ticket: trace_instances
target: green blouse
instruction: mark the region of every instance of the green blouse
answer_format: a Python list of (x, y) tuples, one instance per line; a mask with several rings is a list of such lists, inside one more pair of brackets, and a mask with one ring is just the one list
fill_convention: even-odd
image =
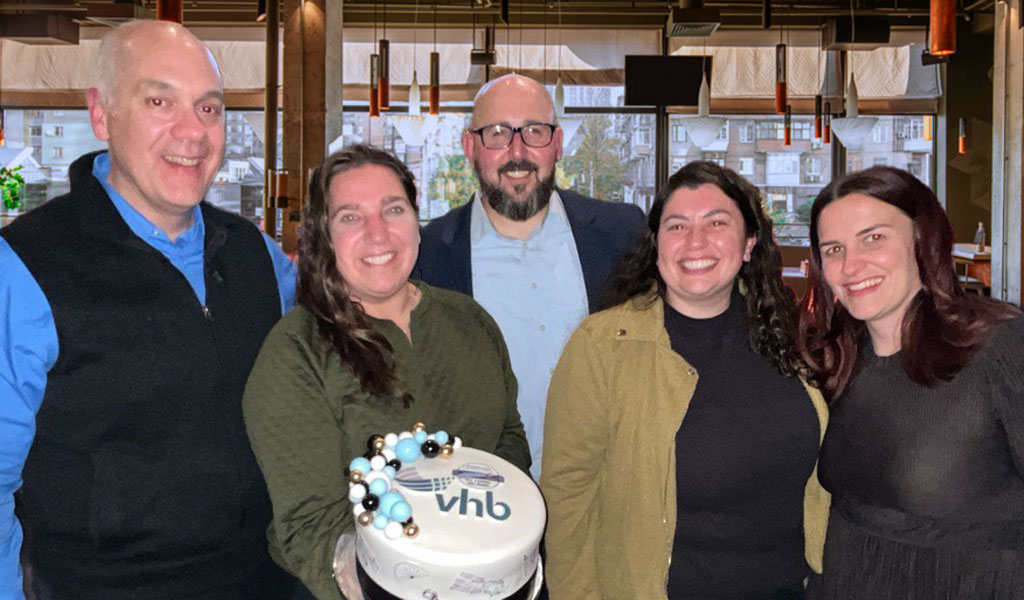
[(393, 347), (397, 377), (414, 398), (407, 409), (399, 398), (376, 398), (362, 391), (357, 378), (319, 334), (315, 318), (299, 304), (268, 334), (249, 379), (243, 401), (245, 421), (252, 448), (265, 477), (273, 506), (273, 519), (267, 530), (271, 555), (283, 567), (300, 578), (319, 600), (342, 598), (332, 574), (333, 550), (340, 535), (354, 526), (345, 469), (351, 459), (365, 453), (370, 435), (409, 430), (415, 422), (423, 422), (431, 432), (443, 429), (462, 438), (466, 445), (497, 454), (528, 472), (531, 458), (516, 403), (517, 385), (501, 333), (493, 319), (470, 297), (415, 282), (423, 294), (411, 317), (412, 343), (392, 321), (373, 320), (373, 328), (385, 336)]

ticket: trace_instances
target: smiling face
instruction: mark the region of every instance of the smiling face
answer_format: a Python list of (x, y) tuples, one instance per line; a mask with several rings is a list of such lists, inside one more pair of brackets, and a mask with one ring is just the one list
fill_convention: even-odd
[(389, 167), (373, 164), (366, 164), (340, 172), (332, 178), (328, 192), (329, 200), (328, 216), (331, 241), (338, 270), (348, 286), (351, 299), (360, 302), (368, 314), (377, 314), (374, 308), (384, 305), (398, 297), (408, 280), (418, 255), (419, 233), (417, 215), (398, 176)]
[[(562, 129), (557, 127), (548, 146), (537, 148), (524, 145), (521, 134), (515, 134), (509, 146), (503, 149), (489, 149), (485, 147), (479, 135), (470, 131), (463, 132), (462, 142), (465, 155), (473, 164), (485, 200), (497, 213), (515, 221), (525, 221), (545, 207), (554, 186), (555, 164), (561, 158), (562, 144)], [(555, 122), (554, 109), (546, 90), (535, 81), (516, 75), (509, 75), (493, 82), (477, 99), (470, 128), (474, 129), (497, 124), (516, 127), (532, 124), (550, 124)]]
[(722, 313), (728, 308), (733, 285), (743, 263), (749, 261), (756, 238), (746, 236), (743, 218), (735, 202), (715, 185), (705, 184), (693, 189), (681, 187), (669, 196), (662, 214), (657, 237), (658, 268), (666, 287), (666, 299), (671, 306), (684, 315), (694, 318), (709, 318)]
[(908, 307), (922, 286), (915, 254), (915, 237), (913, 220), (898, 208), (871, 196), (856, 193), (834, 200), (822, 210), (817, 225), (822, 270), (826, 282), (839, 302), (857, 319), (865, 322), (874, 341), (898, 339), (899, 330)]
[(186, 217), (205, 195), (221, 165), (225, 146), (224, 104), (220, 76), (206, 48), (184, 28), (154, 22), (139, 28), (125, 40), (118, 54), (117, 86), (103, 98), (95, 87), (89, 91), (89, 110), (95, 136), (108, 143), (111, 158), (110, 183), (133, 206), (153, 222), (162, 227)]

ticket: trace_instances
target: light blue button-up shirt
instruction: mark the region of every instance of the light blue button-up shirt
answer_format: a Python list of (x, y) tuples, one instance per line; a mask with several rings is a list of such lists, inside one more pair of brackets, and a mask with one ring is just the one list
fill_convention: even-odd
[(530, 446), (532, 462), (531, 473), (538, 481), (540, 476), (545, 407), (550, 378), (564, 346), (574, 329), (588, 313), (588, 298), (575, 240), (558, 192), (552, 192), (548, 211), (542, 223), (524, 240), (509, 238), (497, 232), (483, 208), (479, 194), (473, 199), (470, 228), (472, 285), (474, 299), (493, 316), (502, 332), (509, 350), (512, 367), (518, 381), (518, 407)]
[[(35, 417), (44, 396), (48, 372), (56, 362), (59, 351), (56, 327), (48, 300), (29, 271), (4, 238), (0, 237), (0, 600), (19, 600), (23, 598), (19, 558), (23, 530), (14, 515), (14, 493), (22, 484), (21, 473), (35, 434)], [(110, 168), (109, 155), (103, 152), (94, 161), (92, 174), (103, 186), (121, 216), (137, 236), (160, 252), (185, 276), (201, 304), (205, 305), (205, 282), (203, 270), (203, 257), (205, 228), (199, 206), (194, 209), (193, 224), (173, 241), (120, 196), (107, 180)], [(271, 238), (264, 235), (264, 241), (273, 263), (283, 314), (293, 306), (296, 284), (296, 267)], [(46, 242), (60, 244), (57, 239)]]

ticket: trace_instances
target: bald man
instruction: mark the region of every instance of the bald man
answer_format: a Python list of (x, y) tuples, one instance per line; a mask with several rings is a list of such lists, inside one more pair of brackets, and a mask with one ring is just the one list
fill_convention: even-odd
[(532, 474), (539, 480), (543, 437), (543, 424), (548, 382), (566, 340), (582, 318), (599, 307), (605, 285), (614, 267), (633, 242), (643, 224), (643, 212), (634, 205), (604, 202), (555, 188), (555, 167), (562, 154), (563, 131), (558, 127), (553, 103), (546, 89), (535, 80), (512, 73), (484, 85), (476, 97), (471, 123), (461, 137), (466, 158), (472, 162), (480, 190), (467, 203), (432, 221), (422, 232), (419, 260), (414, 275), (427, 283), (470, 294), (495, 318), (505, 338), (519, 385), (518, 406), (532, 452)]
[[(272, 514), (264, 483), (248, 444), (241, 412), (243, 386), (265, 335), (294, 300), (295, 272), (289, 259), (249, 221), (201, 202), (222, 164), (225, 142), (224, 99), (219, 71), (207, 47), (179, 25), (149, 20), (124, 26), (107, 35), (100, 46), (100, 81), (87, 95), (93, 132), (110, 150), (81, 156), (70, 168), (71, 191), (22, 216), (0, 232), (0, 358), (0, 599), (31, 597), (48, 600), (153, 599), (230, 600), (292, 598), (298, 584), (270, 561), (264, 531)], [(26, 569), (19, 572), (19, 550)]]

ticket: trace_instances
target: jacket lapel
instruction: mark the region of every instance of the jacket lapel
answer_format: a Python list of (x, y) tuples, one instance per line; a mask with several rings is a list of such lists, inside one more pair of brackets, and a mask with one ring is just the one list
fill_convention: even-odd
[(473, 296), (471, 268), (471, 256), (470, 229), (472, 205), (475, 200), (471, 198), (469, 202), (453, 210), (458, 212), (452, 226), (442, 235), (442, 240), (447, 250), (450, 260), (448, 268), (451, 269), (453, 289), (460, 291), (470, 296)]
[(601, 302), (602, 286), (605, 278), (614, 266), (602, 246), (606, 238), (605, 231), (596, 226), (597, 214), (591, 210), (578, 194), (568, 190), (557, 190), (563, 203), (575, 241), (585, 283), (589, 308), (589, 312), (593, 313), (597, 311)]

